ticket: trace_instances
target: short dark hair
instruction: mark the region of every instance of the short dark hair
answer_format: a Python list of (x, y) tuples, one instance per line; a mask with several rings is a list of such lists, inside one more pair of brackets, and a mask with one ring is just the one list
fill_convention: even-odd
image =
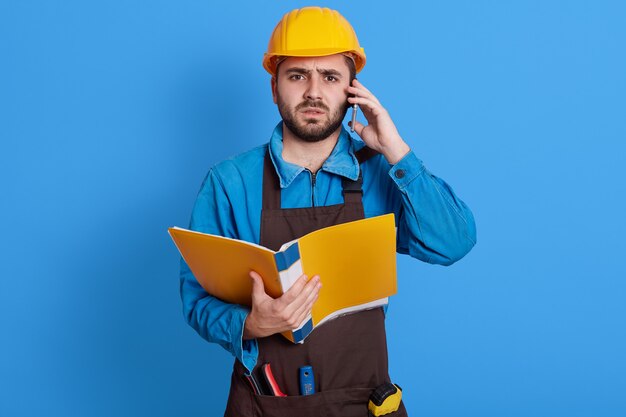
[(354, 59), (346, 55), (343, 55), (345, 61), (349, 69), (349, 73), (350, 77), (349, 81), (349, 85), (352, 85), (352, 81), (356, 78), (356, 70), (355, 63)]

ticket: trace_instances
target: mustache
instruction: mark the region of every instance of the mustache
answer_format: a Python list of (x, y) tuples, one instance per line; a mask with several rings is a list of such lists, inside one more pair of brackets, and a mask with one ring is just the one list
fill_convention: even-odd
[(295, 108), (296, 111), (300, 110), (304, 108), (318, 108), (327, 112), (330, 110), (328, 106), (321, 102), (317, 101), (316, 101), (307, 100), (297, 105)]

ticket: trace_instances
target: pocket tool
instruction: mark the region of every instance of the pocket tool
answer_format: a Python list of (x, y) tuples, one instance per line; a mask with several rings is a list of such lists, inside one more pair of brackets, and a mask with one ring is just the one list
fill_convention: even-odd
[(370, 397), (368, 405), (369, 415), (377, 417), (382, 416), (397, 411), (400, 405), (402, 396), (402, 389), (397, 385), (390, 382), (378, 386), (373, 392)]

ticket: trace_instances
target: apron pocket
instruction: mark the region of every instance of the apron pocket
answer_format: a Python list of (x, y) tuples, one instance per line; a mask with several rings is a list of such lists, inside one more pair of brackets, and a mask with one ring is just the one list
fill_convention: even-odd
[(367, 405), (372, 388), (347, 388), (320, 392), (307, 396), (295, 396), (281, 397), (254, 395), (255, 416), (261, 417), (368, 417)]

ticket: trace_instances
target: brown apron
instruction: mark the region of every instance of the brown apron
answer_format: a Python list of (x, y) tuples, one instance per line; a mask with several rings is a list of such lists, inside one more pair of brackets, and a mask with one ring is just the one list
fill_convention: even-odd
[[(372, 390), (385, 382), (389, 382), (387, 350), (383, 309), (377, 308), (343, 316), (332, 320), (315, 329), (302, 344), (294, 344), (278, 334), (258, 339), (259, 352), (256, 369), (265, 363), (269, 362), (278, 385), (288, 397), (279, 397), (254, 394), (251, 387), (244, 377), (245, 369), (239, 361), (235, 360), (225, 417), (368, 417), (367, 403)], [(263, 202), (261, 220), (260, 244), (277, 251), (283, 243), (296, 239), (314, 230), (364, 218), (362, 199), (362, 176), (356, 181), (343, 178), (344, 204), (328, 206), (287, 209), (281, 209), (281, 193), (279, 181), (268, 152), (265, 157), (263, 184)], [(312, 366), (315, 379), (315, 394), (306, 396), (299, 395), (298, 369), (306, 365)], [(370, 148), (364, 148), (356, 154), (360, 163), (376, 154)], [(407, 415), (402, 404), (399, 410), (387, 415), (391, 417), (403, 417)]]

